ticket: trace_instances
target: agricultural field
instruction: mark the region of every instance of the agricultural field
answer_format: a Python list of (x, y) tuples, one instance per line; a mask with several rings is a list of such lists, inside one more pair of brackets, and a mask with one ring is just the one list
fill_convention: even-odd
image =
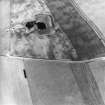
[[(75, 60), (83, 60), (92, 59), (97, 57), (101, 57), (105, 56), (105, 48), (102, 42), (99, 38), (95, 31), (89, 25), (81, 16), (85, 15), (84, 14), (78, 13), (78, 9), (76, 10), (72, 4), (73, 3), (69, 0), (64, 0), (66, 1), (60, 0), (55, 0), (53, 1), (49, 0), (45, 0), (48, 2), (46, 3), (50, 10), (56, 22), (60, 25), (61, 29), (65, 32), (71, 42), (72, 42), (73, 46), (76, 50), (78, 57), (79, 58)], [(92, 21), (93, 22), (97, 25), (103, 34), (104, 34), (104, 20), (103, 22), (104, 16), (105, 15), (101, 15), (105, 13), (103, 11), (104, 5), (105, 3), (101, 1), (96, 0), (96, 3), (94, 0), (86, 2), (81, 0), (82, 1), (75, 0), (79, 5), (81, 8)], [(0, 17), (2, 21), (0, 21), (1, 24), (0, 29), (1, 33), (0, 36), (2, 41), (0, 43), (0, 54), (3, 50), (4, 49), (8, 49), (9, 45), (9, 33), (2, 31), (6, 28), (9, 27), (10, 18), (9, 14), (10, 10), (10, 5), (9, 1), (8, 1), (4, 0), (6, 1), (1, 1), (1, 10), (1, 17)], [(25, 2), (25, 0), (11, 0), (12, 3), (17, 3), (21, 4)], [(3, 8), (4, 8), (2, 5), (4, 5), (5, 3), (5, 8), (5, 9), (2, 9)], [(95, 30), (99, 32), (100, 33), (98, 30), (98, 29)], [(90, 7), (89, 9), (89, 5), (91, 5)], [(4, 51), (3, 53), (5, 53)], [(4, 43), (1, 43), (2, 42)], [(69, 52), (68, 53), (69, 55)]]
[[(47, 4), (52, 13), (54, 17), (56, 22), (58, 22), (63, 30), (67, 35), (69, 39), (70, 39), (78, 54), (79, 58), (79, 60), (91, 59), (92, 58), (98, 57), (105, 56), (105, 48), (101, 41), (100, 40), (98, 36), (92, 28), (93, 27), (90, 27), (88, 23), (86, 22), (88, 21), (83, 20), (82, 16), (84, 16), (84, 14), (82, 14), (78, 13), (79, 10), (78, 9), (76, 10), (72, 4), (73, 3), (69, 0), (64, 0), (66, 1), (61, 0), (57, 0), (51, 1), (52, 0), (47, 0)], [(92, 12), (92, 6), (90, 3), (91, 7), (90, 11), (92, 14), (91, 10)], [(84, 5), (87, 2), (83, 2)], [(79, 2), (82, 3), (82, 2), (83, 1)], [(89, 12), (88, 9), (87, 11)], [(93, 16), (94, 18), (94, 13)], [(96, 31), (98, 31), (97, 29)], [(94, 5), (93, 6), (94, 8)], [(86, 9), (85, 10), (86, 12)]]
[[(55, 20), (60, 26), (63, 31), (64, 31), (75, 48), (79, 56), (78, 60), (85, 60), (94, 58), (99, 57), (104, 57), (87, 61), (51, 61), (41, 60), (13, 57), (5, 57), (1, 55), (1, 53), (4, 47), (8, 48), (8, 38), (10, 34), (5, 30), (10, 24), (10, 4), (9, 0), (0, 0), (0, 10), (1, 14), (0, 18), (0, 55), (0, 105), (35, 105), (33, 104), (42, 105), (78, 105), (93, 105), (105, 105), (105, 57), (104, 59), (105, 53), (105, 48), (103, 44), (97, 35), (87, 23), (86, 21), (81, 18), (81, 17), (71, 4), (70, 0), (47, 0), (47, 4)], [(81, 7), (81, 8), (90, 18), (97, 25), (104, 35), (105, 31), (104, 29), (105, 25), (105, 16), (103, 11), (105, 6), (104, 0), (75, 0)], [(15, 3), (22, 3), (26, 0), (15, 0)], [(25, 75), (26, 72), (26, 77)]]

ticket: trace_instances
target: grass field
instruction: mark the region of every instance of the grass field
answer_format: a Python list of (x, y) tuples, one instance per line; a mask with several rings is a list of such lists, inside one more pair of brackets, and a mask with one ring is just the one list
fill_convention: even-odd
[(47, 0), (47, 4), (52, 13), (54, 17), (56, 22), (58, 22), (63, 30), (68, 36), (69, 40), (70, 39), (73, 44), (73, 45), (76, 49), (79, 56), (79, 60), (89, 59), (97, 57), (105, 56), (105, 48), (95, 32), (93, 30), (81, 16), (81, 13), (80, 15), (71, 3), (70, 0), (64, 0), (66, 1), (61, 0), (57, 0), (51, 1), (52, 0)]

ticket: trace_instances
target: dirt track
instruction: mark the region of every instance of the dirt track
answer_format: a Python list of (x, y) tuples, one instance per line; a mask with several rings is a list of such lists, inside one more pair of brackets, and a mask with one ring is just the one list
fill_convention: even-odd
[(85, 15), (86, 13), (88, 17), (89, 16), (100, 29), (103, 33), (105, 36), (105, 11), (104, 13), (105, 7), (105, 1), (103, 0), (75, 0), (79, 5), (81, 8), (85, 13)]

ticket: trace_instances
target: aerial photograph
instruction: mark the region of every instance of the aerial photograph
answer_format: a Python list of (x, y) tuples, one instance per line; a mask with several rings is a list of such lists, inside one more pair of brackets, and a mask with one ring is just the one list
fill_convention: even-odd
[(105, 0), (0, 0), (0, 63), (0, 105), (105, 105), (105, 11)]

